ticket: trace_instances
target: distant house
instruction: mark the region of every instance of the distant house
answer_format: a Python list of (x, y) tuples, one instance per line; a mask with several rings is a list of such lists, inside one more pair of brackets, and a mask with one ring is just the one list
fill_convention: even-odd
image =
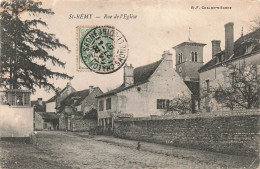
[(34, 130), (56, 130), (58, 129), (59, 119), (58, 115), (56, 113), (52, 112), (46, 112), (46, 102), (42, 101), (42, 98), (39, 98), (35, 101), (31, 101), (31, 104), (34, 109)]
[(73, 87), (72, 87), (70, 82), (68, 82), (65, 88), (61, 90), (62, 89), (58, 89), (58, 91), (56, 95), (49, 99), (46, 103), (46, 112), (57, 112), (56, 109), (58, 107), (60, 107), (61, 100), (62, 101), (70, 94), (76, 91)]
[[(234, 42), (234, 30), (233, 25), (235, 24), (231, 22), (225, 25), (225, 49), (221, 50), (220, 44), (220, 40), (212, 40), (212, 59), (202, 66), (199, 71), (200, 75), (200, 86), (201, 90), (209, 91), (209, 92), (220, 84), (228, 84), (231, 79), (232, 75), (228, 74), (227, 69), (224, 65), (227, 63), (233, 63), (238, 66), (243, 64), (250, 65), (255, 64), (259, 66), (260, 64), (260, 29), (254, 31), (246, 35), (241, 34), (241, 37)], [(218, 104), (212, 97), (207, 97), (202, 99), (201, 104), (202, 109), (207, 111), (207, 112), (225, 109), (222, 105)]]
[(84, 116), (86, 114), (93, 109), (97, 110), (97, 98), (95, 98), (103, 93), (99, 87), (96, 87), (90, 86), (89, 89), (84, 90), (80, 91), (74, 92), (69, 95), (61, 102), (59, 107), (57, 107), (58, 113), (59, 115), (60, 113), (59, 124), (59, 128), (63, 130), (67, 129), (70, 130), (74, 131), (78, 130), (79, 127), (81, 131), (84, 130), (84, 126), (78, 126), (81, 122), (79, 121), (75, 122), (75, 119), (82, 119)]
[(138, 117), (145, 117), (153, 115), (163, 115), (168, 107), (171, 100), (181, 94), (184, 93), (190, 96), (191, 92), (185, 84), (183, 80), (173, 68), (172, 55), (169, 51), (165, 51), (162, 56), (162, 58), (158, 61), (150, 64), (135, 68), (131, 64), (130, 66), (126, 65), (124, 67), (124, 81), (122, 85), (108, 92), (98, 96), (98, 110), (99, 126), (108, 126), (112, 127), (113, 117), (125, 117), (129, 116)]

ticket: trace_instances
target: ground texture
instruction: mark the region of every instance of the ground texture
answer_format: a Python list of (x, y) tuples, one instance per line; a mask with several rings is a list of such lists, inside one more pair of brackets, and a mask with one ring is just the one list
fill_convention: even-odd
[(37, 141), (33, 144), (24, 143), (20, 142), (0, 141), (0, 168), (7, 169), (41, 169), (50, 168), (54, 169), (77, 168), (89, 168), (93, 169), (98, 168), (114, 169), (141, 168), (170, 168), (174, 169), (183, 168), (197, 168), (201, 169), (220, 168), (258, 168), (259, 160), (255, 158), (251, 157), (236, 156), (210, 152), (197, 150), (191, 150), (156, 144), (142, 142), (140, 151), (136, 150), (137, 145), (137, 141), (126, 140), (105, 136), (92, 136), (85, 133), (80, 133), (43, 131), (37, 133)]

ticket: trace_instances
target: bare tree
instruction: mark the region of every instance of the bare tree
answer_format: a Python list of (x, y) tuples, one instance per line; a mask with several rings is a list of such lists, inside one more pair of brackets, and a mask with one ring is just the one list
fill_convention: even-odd
[(250, 25), (250, 30), (253, 31), (254, 31), (260, 28), (260, 16), (255, 17), (251, 22), (253, 23)]
[(172, 100), (171, 100), (167, 109), (167, 112), (164, 114), (173, 114), (174, 112), (178, 112), (180, 114), (187, 114), (192, 112), (192, 103), (191, 98), (186, 95), (183, 92), (182, 95), (180, 95)]
[(241, 66), (233, 63), (228, 63), (226, 66), (228, 71), (227, 71), (229, 75), (228, 76), (229, 80), (227, 84), (223, 84), (218, 86), (213, 92), (214, 92), (213, 96), (216, 100), (217, 102), (221, 103), (232, 110), (233, 110), (235, 106), (237, 106), (248, 109), (255, 108), (259, 108), (260, 92), (260, 74), (259, 69), (257, 65), (247, 65), (244, 61)]

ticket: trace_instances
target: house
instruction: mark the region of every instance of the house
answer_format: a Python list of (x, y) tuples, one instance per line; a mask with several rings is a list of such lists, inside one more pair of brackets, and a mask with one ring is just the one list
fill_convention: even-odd
[(0, 138), (3, 137), (24, 137), (29, 138), (33, 131), (33, 108), (31, 105), (30, 97), (31, 93), (31, 91), (29, 90), (13, 89), (8, 89), (10, 90), (0, 91)]
[(58, 129), (59, 119), (58, 115), (56, 113), (52, 112), (46, 112), (46, 102), (41, 100), (43, 99), (41, 98), (39, 98), (35, 101), (31, 101), (31, 104), (34, 109), (34, 130), (56, 130)]
[(99, 126), (106, 126), (109, 128), (113, 127), (113, 117), (127, 117), (131, 116), (136, 117), (145, 117), (153, 115), (163, 115), (168, 107), (171, 100), (179, 95), (183, 93), (190, 95), (190, 91), (180, 76), (176, 72), (173, 67), (172, 55), (169, 51), (165, 51), (162, 56), (162, 58), (158, 61), (150, 64), (135, 68), (130, 64), (130, 67), (126, 64), (124, 67), (124, 81), (122, 85), (97, 97), (98, 99), (98, 110)]
[[(251, 65), (253, 64), (260, 65), (260, 29), (254, 31), (246, 35), (241, 34), (241, 37), (234, 42), (234, 23), (230, 22), (230, 23), (225, 24), (225, 49), (221, 51), (220, 43), (222, 43), (218, 40), (212, 40), (212, 59), (209, 61), (199, 69), (200, 81), (200, 85), (201, 91), (210, 91), (215, 88), (220, 84), (225, 84), (229, 83), (231, 77), (228, 73), (227, 69), (224, 65), (227, 63), (231, 63), (235, 64), (239, 66), (244, 63), (247, 65)], [(218, 103), (211, 97), (209, 96), (202, 99), (201, 103), (202, 109), (208, 111), (206, 112), (221, 110), (225, 110), (225, 107)]]
[(189, 39), (190, 40), (181, 43), (174, 47), (173, 48), (176, 52), (176, 69), (177, 73), (181, 76), (183, 80), (188, 87), (192, 93), (191, 97), (192, 101), (192, 112), (194, 113), (199, 109), (200, 105), (200, 101), (199, 82), (199, 73), (198, 71), (203, 64), (203, 47), (207, 44), (195, 42)]
[(73, 92), (77, 91), (72, 87), (72, 86), (70, 82), (68, 82), (65, 88), (61, 90), (59, 87), (57, 90), (57, 94), (51, 98), (46, 102), (46, 112), (57, 112), (56, 109), (56, 108), (60, 106), (61, 101), (63, 101), (67, 96)]
[(84, 124), (88, 125), (89, 124), (81, 121), (80, 121), (84, 116), (84, 115), (89, 113), (89, 112), (97, 109), (97, 96), (103, 94), (102, 90), (98, 87), (89, 86), (89, 89), (84, 90), (75, 92), (73, 92), (70, 94), (61, 102), (59, 107), (57, 107), (58, 113), (60, 115), (59, 122), (59, 129), (66, 130), (66, 129), (74, 131), (81, 131), (89, 129), (89, 125), (84, 127)]

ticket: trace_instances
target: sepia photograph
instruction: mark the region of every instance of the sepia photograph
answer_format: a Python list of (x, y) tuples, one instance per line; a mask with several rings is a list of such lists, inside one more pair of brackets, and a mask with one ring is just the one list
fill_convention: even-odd
[(0, 169), (180, 169), (260, 169), (260, 0), (254, 0), (71, 0), (0, 0), (0, 44)]

